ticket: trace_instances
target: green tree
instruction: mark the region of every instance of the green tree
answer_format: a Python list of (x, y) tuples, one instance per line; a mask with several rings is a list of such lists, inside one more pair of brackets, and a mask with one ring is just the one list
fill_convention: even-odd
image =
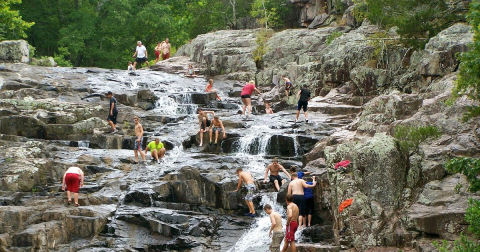
[(27, 35), (25, 31), (35, 24), (33, 22), (28, 22), (24, 21), (20, 15), (18, 10), (12, 10), (11, 6), (15, 4), (21, 4), (21, 0), (2, 0), (0, 3), (0, 40), (7, 39), (11, 39), (26, 38)]
[(266, 29), (271, 28), (280, 28), (285, 27), (290, 20), (292, 15), (295, 11), (293, 6), (286, 1), (282, 0), (254, 0), (252, 4), (251, 16), (257, 19), (260, 24), (265, 26)]
[(402, 37), (405, 44), (419, 48), (423, 47), (427, 40), (454, 23), (465, 20), (465, 13), (467, 10), (466, 1), (434, 0), (365, 0), (367, 7), (366, 17), (372, 22), (385, 28), (398, 27), (397, 33)]
[[(469, 98), (476, 101), (480, 101), (480, 0), (475, 0), (470, 3), (470, 10), (467, 17), (469, 22), (473, 29), (474, 33), (473, 43), (469, 46), (469, 51), (462, 53), (461, 57), (460, 70), (458, 75), (458, 79), (452, 93), (454, 99), (465, 95)], [(480, 116), (480, 107), (476, 105), (473, 105), (468, 108), (468, 112), (465, 113), (463, 119), (466, 121), (472, 118)]]
[(395, 128), (394, 137), (398, 142), (400, 151), (408, 158), (417, 153), (418, 153), (420, 144), (425, 142), (430, 139), (435, 139), (441, 136), (442, 132), (438, 128), (434, 126), (416, 127), (408, 127), (399, 125)]

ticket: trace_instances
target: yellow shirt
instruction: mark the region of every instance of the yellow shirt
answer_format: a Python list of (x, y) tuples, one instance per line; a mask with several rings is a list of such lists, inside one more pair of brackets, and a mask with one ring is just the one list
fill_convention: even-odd
[(159, 142), (158, 146), (155, 141), (153, 141), (149, 143), (147, 147), (148, 148), (152, 151), (152, 150), (156, 149), (158, 151), (162, 149), (163, 147), (164, 149), (164, 146), (162, 142)]

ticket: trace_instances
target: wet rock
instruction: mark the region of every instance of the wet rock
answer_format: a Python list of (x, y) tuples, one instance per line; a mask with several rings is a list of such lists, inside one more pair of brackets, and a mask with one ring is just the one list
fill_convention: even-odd
[(28, 43), (24, 40), (8, 40), (6, 41), (2, 41), (0, 44), (0, 62), (7, 63), (5, 62), (14, 63), (29, 63), (29, 47)]

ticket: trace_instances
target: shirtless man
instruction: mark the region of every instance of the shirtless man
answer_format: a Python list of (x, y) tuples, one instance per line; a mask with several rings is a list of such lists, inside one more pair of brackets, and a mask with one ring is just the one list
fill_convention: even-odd
[[(269, 238), (270, 236), (272, 238), (272, 242), (269, 248), (271, 252), (279, 252), (280, 250), (280, 245), (283, 239), (285, 234), (284, 234), (282, 226), (282, 217), (277, 213), (273, 211), (271, 206), (267, 203), (264, 207), (264, 211), (270, 216), (271, 224), (271, 226), (269, 230)], [(272, 234), (272, 230), (273, 232), (273, 237)]]
[(220, 117), (216, 115), (212, 121), (212, 122), (209, 128), (209, 133), (210, 141), (209, 143), (211, 146), (212, 142), (212, 135), (215, 131), (215, 143), (213, 144), (217, 145), (218, 143), (218, 138), (219, 132), (223, 132), (223, 139), (227, 138), (226, 137), (226, 133), (222, 122), (219, 118)]
[(133, 164), (138, 164), (138, 152), (141, 154), (143, 161), (144, 164), (146, 164), (146, 160), (144, 152), (142, 151), (143, 139), (143, 133), (144, 135), (143, 127), (139, 122), (140, 118), (137, 116), (134, 117), (135, 129), (135, 136), (136, 134), (134, 149), (135, 159), (135, 163)]
[(247, 194), (245, 197), (245, 201), (249, 209), (249, 213), (246, 213), (245, 216), (256, 217), (255, 211), (253, 203), (253, 194), (256, 189), (256, 187), (254, 183), (252, 175), (248, 172), (244, 172), (242, 168), (237, 168), (236, 172), (239, 176), (239, 180), (236, 191), (234, 192), (238, 192), (242, 184), (242, 181), (244, 181), (246, 185), (247, 190)]
[(284, 181), (280, 175), (279, 176), (279, 171), (280, 169), (291, 179), (290, 175), (285, 169), (282, 165), (278, 164), (278, 160), (275, 157), (272, 163), (273, 164), (268, 165), (265, 172), (264, 183), (267, 183), (268, 172), (270, 171), (270, 175), (269, 178), (271, 182), (273, 182), (278, 192), (280, 190), (280, 186), (283, 185)]
[(292, 252), (296, 252), (297, 250), (295, 244), (295, 232), (297, 231), (298, 225), (297, 221), (299, 214), (299, 209), (293, 201), (293, 197), (291, 194), (287, 194), (286, 198), (287, 208), (287, 222), (285, 240), (284, 246), (282, 250), (282, 252), (286, 252), (289, 246), (290, 246)]
[(288, 186), (288, 189), (287, 194), (291, 194), (293, 198), (293, 202), (298, 206), (300, 212), (299, 219), (299, 225), (302, 225), (303, 229), (306, 225), (306, 219), (303, 218), (306, 216), (305, 211), (305, 209), (304, 188), (312, 188), (316, 186), (315, 176), (313, 176), (313, 183), (312, 185), (308, 185), (303, 179), (298, 179), (298, 177), (296, 173), (291, 174), (292, 179)]
[(208, 118), (208, 114), (213, 114), (211, 115), (215, 116), (215, 113), (212, 111), (203, 111), (203, 110), (199, 108), (197, 109), (199, 125), (200, 131), (199, 129), (200, 135), (200, 142), (199, 146), (202, 146), (203, 144), (203, 133), (205, 132), (206, 128), (210, 126), (211, 123), (209, 119)]
[(289, 78), (287, 78), (284, 74), (282, 77), (283, 81), (284, 79), (285, 85), (285, 89), (286, 97), (290, 96), (289, 95), (289, 92), (290, 90), (293, 86)]

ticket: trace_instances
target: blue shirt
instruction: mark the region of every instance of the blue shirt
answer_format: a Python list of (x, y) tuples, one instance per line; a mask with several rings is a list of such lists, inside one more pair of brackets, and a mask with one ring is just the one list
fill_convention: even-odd
[[(304, 199), (313, 198), (313, 192), (311, 188), (304, 188)], [(313, 185), (313, 182), (306, 182), (306, 184), (311, 185)]]
[(297, 172), (297, 175), (299, 179), (302, 179), (304, 175), (304, 172)]

